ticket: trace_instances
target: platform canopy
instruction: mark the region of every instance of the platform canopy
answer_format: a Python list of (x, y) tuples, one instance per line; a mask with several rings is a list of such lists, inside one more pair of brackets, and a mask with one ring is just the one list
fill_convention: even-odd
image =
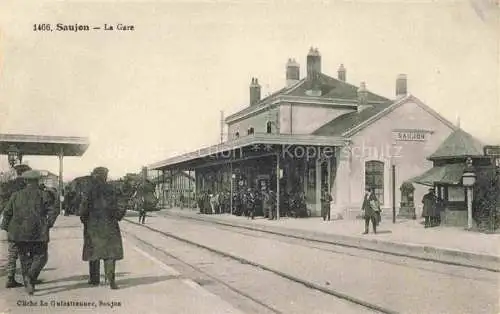
[(9, 148), (13, 146), (18, 150), (20, 154), (25, 155), (52, 156), (57, 156), (61, 154), (65, 156), (83, 156), (89, 145), (89, 139), (82, 137), (50, 136), (15, 134), (0, 134), (0, 154), (8, 154)]
[(208, 147), (203, 148), (184, 154), (172, 157), (162, 161), (149, 165), (147, 169), (154, 170), (164, 170), (168, 168), (189, 168), (198, 166), (216, 160), (224, 160), (229, 161), (230, 157), (234, 156), (236, 152), (243, 152), (243, 154), (255, 152), (261, 149), (269, 153), (274, 152), (291, 147), (301, 146), (305, 149), (308, 147), (336, 147), (345, 145), (346, 139), (342, 137), (328, 136), (306, 135), (274, 134), (264, 134), (260, 133), (247, 136)]

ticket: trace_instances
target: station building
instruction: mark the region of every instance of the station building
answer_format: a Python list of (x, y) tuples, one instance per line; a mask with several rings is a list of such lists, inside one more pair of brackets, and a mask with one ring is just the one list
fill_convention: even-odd
[[(378, 95), (370, 90), (364, 81), (358, 87), (348, 83), (346, 67), (340, 65), (335, 77), (323, 73), (321, 63), (322, 57), (317, 49), (311, 48), (306, 58), (306, 75), (300, 75), (300, 65), (293, 59), (288, 60), (284, 73), (286, 81), (285, 87), (261, 99), (261, 87), (257, 78), (252, 78), (249, 90), (249, 102), (246, 107), (226, 118), (228, 137), (226, 142), (169, 158), (148, 166), (149, 170), (158, 170), (165, 174), (181, 171), (194, 171), (196, 192), (236, 191), (250, 187), (258, 189), (265, 186), (277, 192), (281, 207), (289, 196), (300, 192), (305, 195), (308, 210), (312, 216), (319, 216), (321, 208), (320, 200), (322, 187), (328, 189), (333, 197), (331, 208), (332, 217), (354, 217), (359, 214), (366, 186), (373, 188), (384, 209), (400, 204), (400, 187), (402, 183), (432, 168), (433, 162), (427, 159), (457, 127), (415, 96), (408, 92), (407, 76), (395, 73), (395, 93), (389, 96)], [(417, 207), (427, 190), (426, 186), (416, 185), (414, 195)], [(392, 191), (393, 181), (396, 189)]]

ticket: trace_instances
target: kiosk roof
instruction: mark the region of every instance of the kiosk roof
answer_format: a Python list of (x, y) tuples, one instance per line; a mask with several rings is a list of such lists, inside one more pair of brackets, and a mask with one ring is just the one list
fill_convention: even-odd
[(0, 134), (0, 154), (7, 154), (10, 146), (14, 146), (19, 150), (22, 155), (56, 156), (62, 151), (64, 156), (82, 156), (88, 148), (89, 144), (88, 138), (80, 137), (54, 136), (33, 135), (17, 134)]

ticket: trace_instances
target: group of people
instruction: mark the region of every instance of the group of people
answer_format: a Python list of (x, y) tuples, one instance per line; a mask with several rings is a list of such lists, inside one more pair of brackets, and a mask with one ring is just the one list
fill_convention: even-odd
[[(261, 215), (265, 218), (271, 219), (276, 219), (277, 213), (277, 196), (275, 191), (264, 186), (259, 190), (252, 188), (240, 188), (232, 193), (232, 203), (230, 193), (226, 191), (215, 193), (208, 191), (201, 192), (197, 200), (197, 204), (201, 214), (214, 214), (231, 213), (238, 216), (245, 216), (252, 220), (257, 215)], [(307, 209), (305, 192), (290, 192), (282, 191), (280, 194), (280, 216), (299, 217), (308, 217), (311, 215), (309, 210)], [(326, 187), (322, 189), (321, 198), (321, 217), (325, 220), (330, 220), (330, 205), (333, 199)]]
[[(59, 207), (50, 195), (40, 187), (39, 182), (41, 176), (39, 172), (24, 165), (16, 167), (17, 177), (14, 181), (15, 188), (9, 190), (10, 195), (3, 195), (0, 211), (4, 213), (0, 228), (7, 231), (8, 243), (7, 288), (24, 287), (31, 296), (35, 290), (35, 285), (42, 283), (38, 277), (48, 261), (48, 247), (50, 230), (54, 225), (59, 214)], [(100, 261), (104, 260), (105, 277), (111, 289), (118, 289), (115, 278), (115, 266), (117, 260), (123, 259), (123, 250), (122, 239), (118, 222), (123, 218), (126, 212), (126, 207), (118, 206), (115, 188), (107, 182), (108, 168), (98, 167), (93, 170), (91, 175), (92, 183), (84, 193), (78, 208), (80, 219), (83, 225), (83, 246), (82, 259), (89, 262), (89, 285), (96, 286), (100, 284)], [(23, 283), (17, 282), (15, 278), (16, 263), (19, 256)]]

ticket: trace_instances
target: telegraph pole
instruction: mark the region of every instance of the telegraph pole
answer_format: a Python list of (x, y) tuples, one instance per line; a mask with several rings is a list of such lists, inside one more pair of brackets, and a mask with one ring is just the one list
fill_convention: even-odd
[(224, 111), (221, 110), (220, 113), (220, 142), (222, 145), (224, 138)]

